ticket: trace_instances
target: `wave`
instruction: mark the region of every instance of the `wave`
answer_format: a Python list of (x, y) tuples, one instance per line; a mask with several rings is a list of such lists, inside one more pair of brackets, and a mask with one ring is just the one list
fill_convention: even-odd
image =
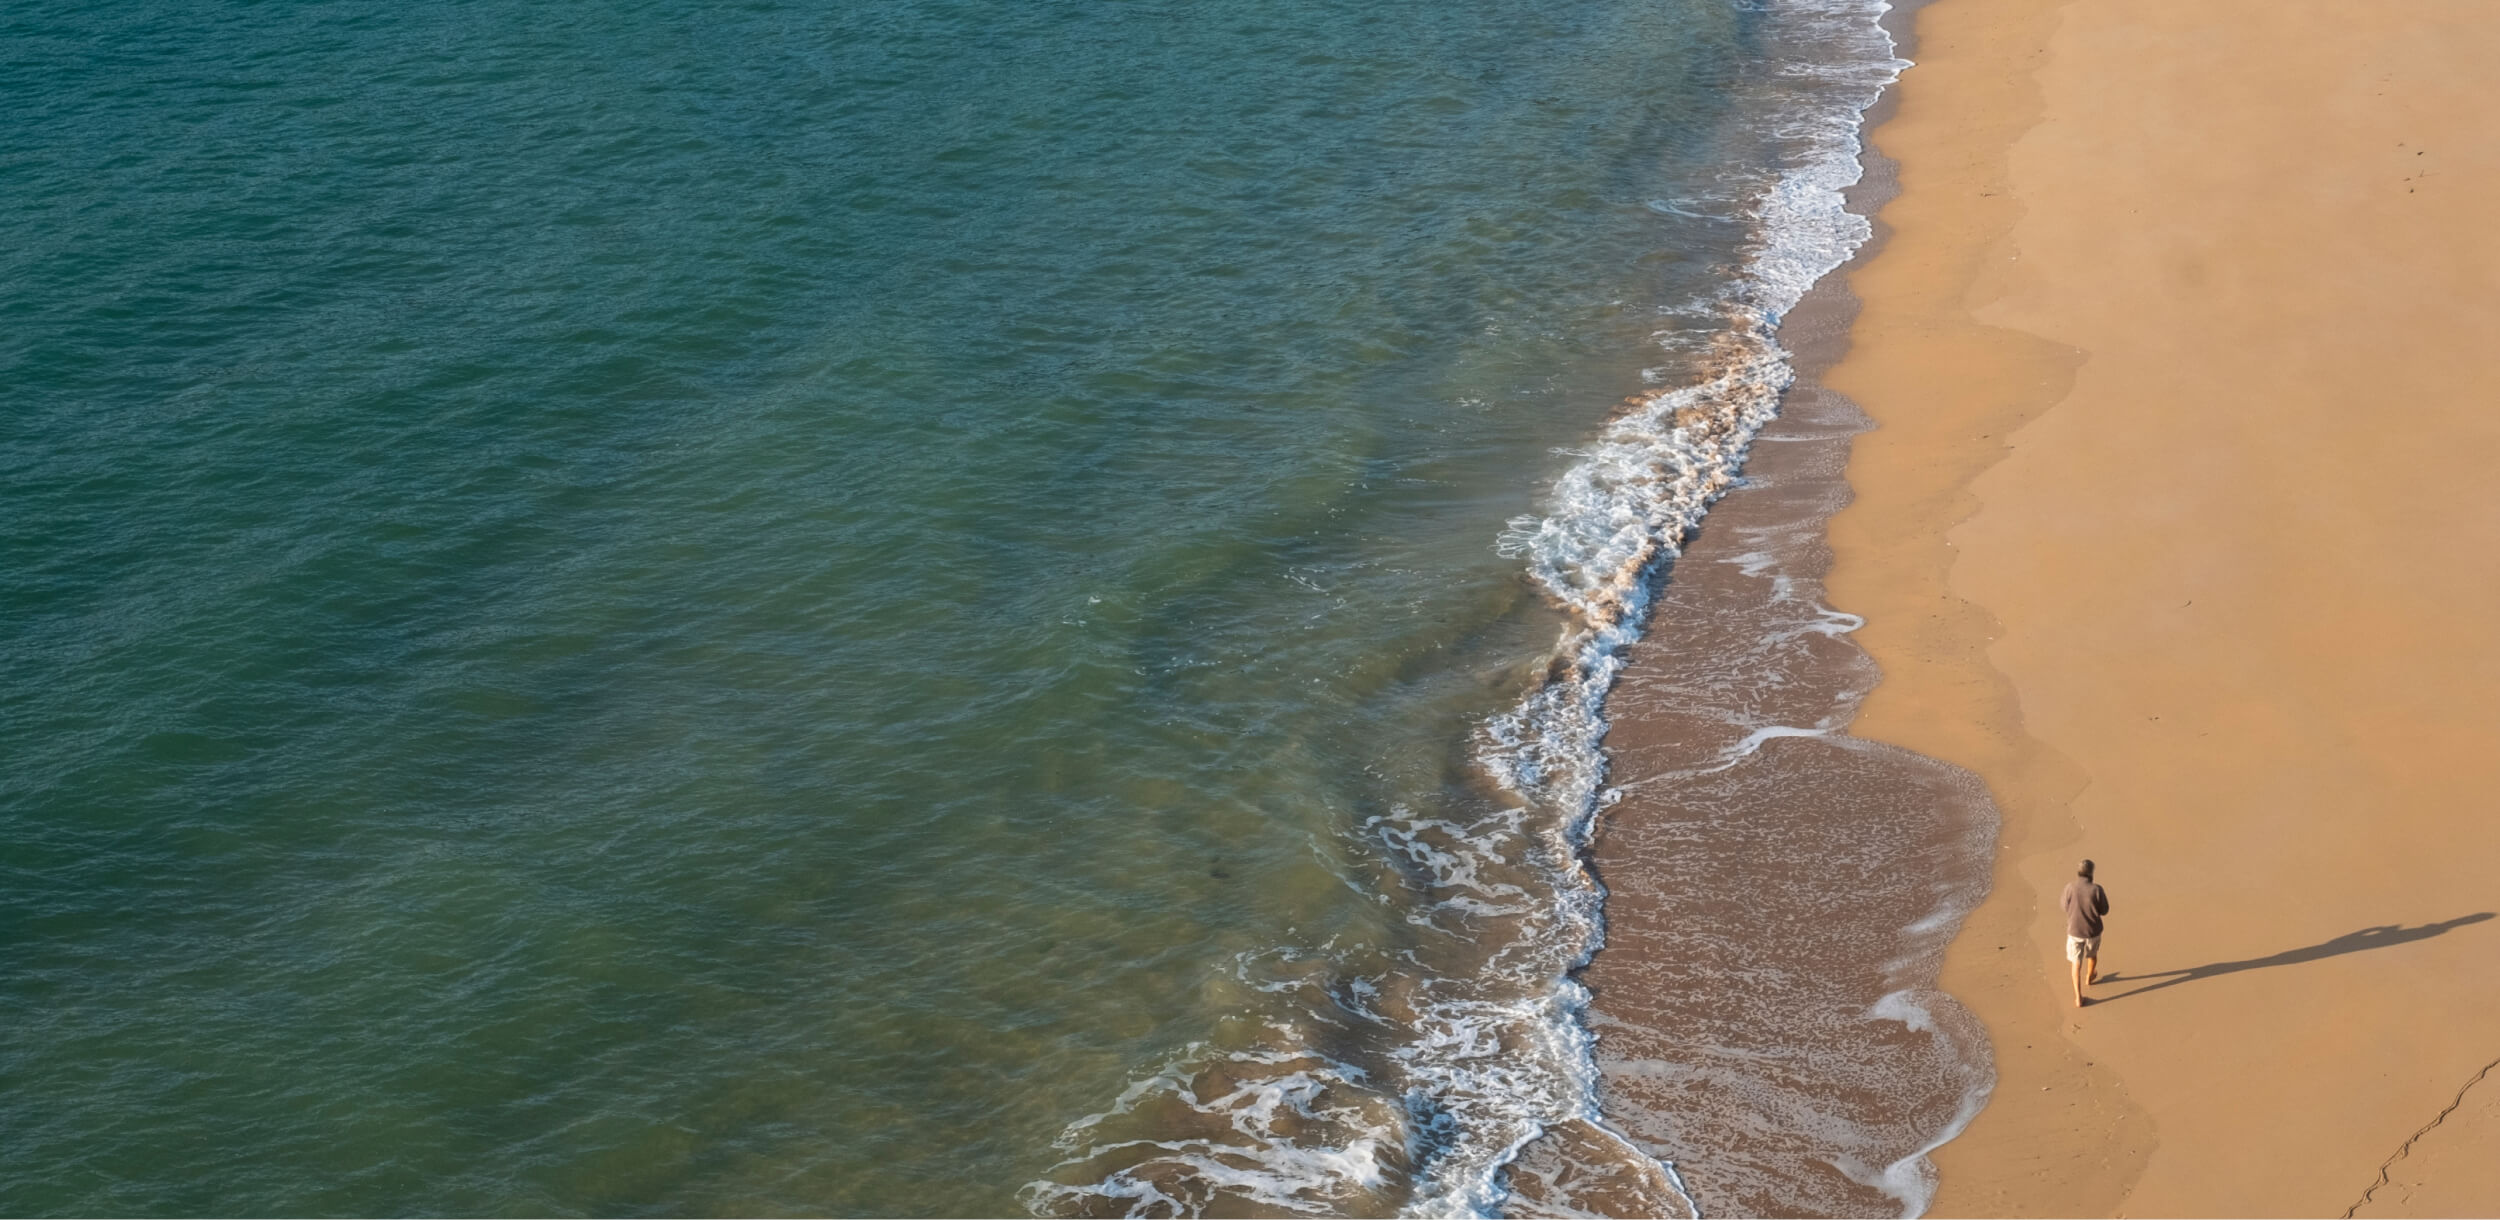
[[(1576, 1200), (1604, 1198), (1613, 1214), (1697, 1215), (1674, 1165), (1612, 1128), (1599, 1111), (1587, 990), (1572, 976), (1601, 945), (1604, 891), (1582, 860), (1592, 822), (1605, 803), (1605, 698), (1643, 624), (1659, 579), (1714, 501), (1737, 484), (1748, 447), (1795, 376), (1777, 333), (1780, 317), (1870, 236), (1870, 222), (1845, 207), (1844, 192), (1858, 181), (1861, 114), (1905, 66), (1882, 27), (1883, 0), (1792, 0), (1759, 9), (1817, 52), (1779, 65), (1809, 98), (1753, 117), (1750, 138), (1778, 158), (1768, 177), (1738, 185), (1754, 234), (1734, 274), (1659, 341), (1692, 372), (1679, 385), (1633, 398), (1573, 459), (1538, 517), (1515, 519), (1496, 543), (1569, 618), (1544, 682), (1480, 729), (1475, 761), (1514, 802), (1475, 818), (1432, 816), (1402, 805), (1360, 824), (1360, 840), (1413, 901), (1404, 917), (1416, 942), (1459, 940), (1473, 945), (1477, 967), (1460, 978), (1426, 969), (1423, 950), (1331, 941), (1319, 951), (1263, 950), (1237, 956), (1227, 983), (1268, 999), (1260, 1019), (1178, 1050), (1101, 1112), (1071, 1123), (1058, 1142), (1064, 1159), (1021, 1197), (1039, 1215), (1180, 1215), (1246, 1209), (1294, 1214), (1573, 1214)], [(1555, 1165), (1572, 1166), (1582, 1180), (1566, 1191), (1552, 1186)], [(1603, 1190), (1586, 1183), (1590, 1164), (1608, 1166)], [(1696, 205), (1678, 198), (1662, 214)]]

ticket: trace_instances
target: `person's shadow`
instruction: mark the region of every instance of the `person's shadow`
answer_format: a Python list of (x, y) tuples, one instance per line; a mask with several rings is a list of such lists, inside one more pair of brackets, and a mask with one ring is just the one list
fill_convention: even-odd
[(2442, 934), (2459, 927), (2494, 919), (2494, 912), (2482, 912), (2410, 928), (2399, 925), (2381, 925), (2349, 933), (2319, 944), (2290, 950), (2261, 958), (2213, 963), (2188, 969), (2135, 974), (2113, 972), (2101, 975), (2099, 983), (2154, 981), (2118, 994), (2094, 999), (2095, 1006), (2192, 981), (2254, 969), (2297, 963), (2420, 940)]

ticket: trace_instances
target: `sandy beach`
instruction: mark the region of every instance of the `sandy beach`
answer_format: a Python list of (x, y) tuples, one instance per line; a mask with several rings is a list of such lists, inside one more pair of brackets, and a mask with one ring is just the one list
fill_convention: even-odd
[[(2487, 620), (2500, 595), (2500, 234), (2489, 221), (2500, 173), (2500, 12), (2474, 0), (2072, 0), (2063, 4), (1940, 0), (1917, 13), (1918, 58), (1872, 143), (1899, 164), (1899, 194), (1880, 214), (1887, 244), (1850, 281), (1862, 304), (1848, 355), (1825, 378), (1876, 420), (1848, 461), (1855, 502), (1832, 521), (1831, 603), (1868, 620), (1856, 638), (1884, 671), (1851, 731), (1969, 769), (1985, 780), (2004, 816), (1991, 893), (1947, 953), (1941, 983), (1986, 1024), (1999, 1074), (1992, 1101), (1939, 1153), (1938, 1215), (2420, 1215), (2500, 1213), (2500, 1040), (2500, 645)], [(2095, 1003), (2078, 1011), (2066, 996), (2056, 893), (2082, 855), (2098, 859), (2113, 905)]]

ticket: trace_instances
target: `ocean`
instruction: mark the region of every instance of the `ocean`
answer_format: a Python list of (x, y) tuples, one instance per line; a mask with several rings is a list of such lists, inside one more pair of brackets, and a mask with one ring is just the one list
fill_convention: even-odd
[(1731, 487), (1794, 374), (1777, 323), (1870, 233), (1845, 207), (1863, 111), (1900, 69), (1878, 0), (1386, 3), (896, 0), (434, 5), (144, 0), (0, 13), (1, 195), (14, 232), (0, 247), (0, 891), (0, 1210), (15, 1214), (1454, 1214), (1711, 1211), (1696, 1157), (1610, 1112), (1582, 969), (1604, 941), (1606, 894), (1583, 855), (1607, 789), (1605, 695), (1706, 508)]

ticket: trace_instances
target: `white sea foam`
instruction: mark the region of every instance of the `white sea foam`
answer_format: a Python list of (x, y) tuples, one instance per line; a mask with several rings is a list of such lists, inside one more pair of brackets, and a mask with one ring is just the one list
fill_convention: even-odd
[[(1074, 1122), (1059, 1141), (1068, 1159), (1023, 1196), (1037, 1212), (1196, 1214), (1220, 1196), (1231, 1205), (1302, 1215), (1376, 1210), (1393, 1173), (1407, 1174), (1406, 1215), (1498, 1215), (1508, 1198), (1504, 1169), (1533, 1140), (1567, 1123), (1662, 1184), (1656, 1210), (1694, 1212), (1675, 1171), (1611, 1130), (1598, 1109), (1587, 991), (1570, 976), (1600, 945), (1603, 892), (1581, 859), (1591, 822), (1604, 801), (1604, 701), (1646, 616), (1660, 565), (1675, 558), (1711, 503), (1735, 484), (1748, 446), (1795, 375), (1775, 335), (1779, 319), (1870, 235), (1869, 221), (1846, 210), (1842, 193), (1859, 179), (1859, 116), (1904, 66), (1880, 26), (1883, 0), (1785, 0), (1764, 10), (1815, 28), (1814, 46), (1851, 49), (1840, 63), (1793, 66), (1830, 86), (1798, 113), (1763, 116), (1763, 135), (1785, 150), (1776, 176), (1749, 189), (1755, 239), (1734, 279), (1712, 297), (1661, 312), (1684, 322), (1660, 341), (1700, 375), (1636, 399), (1584, 447), (1548, 495), (1544, 515), (1514, 520), (1497, 545), (1524, 561), (1528, 578), (1570, 614), (1552, 677), (1482, 728), (1477, 756), (1485, 771), (1523, 803), (1468, 825), (1397, 809), (1363, 825), (1375, 849), (1425, 898), (1410, 918), (1442, 930), (1501, 926), (1479, 979), (1355, 977), (1330, 985), (1296, 979), (1310, 1011), (1405, 1026), (1379, 1077), (1312, 1050), (1316, 1028), (1273, 1027), (1247, 1045), (1193, 1044), (1125, 1092), (1108, 1111)], [(1805, 630), (1854, 630), (1855, 618), (1828, 611)], [(1762, 730), (1742, 743), (1747, 753), (1772, 735), (1825, 733), (1828, 727)], [(1235, 969), (1254, 988), (1264, 960), (1247, 954)], [(1650, 202), (1660, 214), (1687, 215), (1694, 198)], [(1508, 880), (1527, 870), (1544, 893)]]
[[(1835, 40), (1865, 47), (1865, 57), (1793, 67), (1842, 85), (1846, 103), (1826, 111), (1782, 116), (1780, 133), (1801, 149), (1756, 207), (1759, 243), (1719, 303), (1727, 322), (1711, 339), (1701, 379), (1644, 396), (1609, 424), (1558, 481), (1544, 517), (1516, 519), (1499, 542), (1504, 552), (1525, 559), (1531, 580), (1575, 618), (1557, 649), (1567, 662), (1550, 681), (1486, 727), (1480, 753), (1486, 768), (1507, 786), (1562, 814), (1565, 868), (1555, 881), (1567, 908), (1589, 912), (1574, 965), (1584, 964), (1600, 943), (1602, 890), (1580, 861), (1589, 826), (1604, 801), (1604, 701), (1646, 617), (1659, 566), (1675, 559), (1711, 504), (1737, 483), (1748, 445), (1773, 415), (1795, 372), (1776, 338), (1778, 322), (1823, 276), (1842, 265), (1871, 234), (1870, 220), (1847, 209), (1844, 192), (1860, 180), (1860, 117), (1905, 66), (1880, 23), (1888, 3), (1840, 1), (1782, 6), (1786, 14), (1829, 24)], [(1874, 1175), (1913, 1212), (1925, 1203), (1923, 1155)], [(1563, 1070), (1587, 1089), (1576, 1111), (1597, 1121), (1591, 1039), (1554, 1039), (1580, 1051)], [(1724, 766), (1780, 736), (1820, 736), (1836, 726), (1757, 728), (1728, 751)], [(1557, 1010), (1583, 1021), (1583, 994), (1568, 978), (1556, 980)], [(1846, 632), (1860, 625), (1858, 618), (1824, 608), (1811, 630)]]
[[(1113, 1162), (1102, 1175), (1077, 1186), (1044, 1181), (1026, 1187), (1025, 1201), (1037, 1211), (1089, 1208), (1104, 1200), (1124, 1200), (1131, 1214), (1195, 1214), (1220, 1195), (1293, 1211), (1327, 1210), (1348, 1192), (1378, 1188), (1400, 1125), (1389, 1115), (1367, 1112), (1362, 1070), (1309, 1052), (1241, 1049), (1215, 1055), (1201, 1042), (1173, 1057), (1161, 1070), (1125, 1089), (1109, 1110), (1080, 1119), (1063, 1132), (1058, 1146), (1097, 1163)], [(1107, 1122), (1149, 1104), (1181, 1107), (1208, 1121), (1204, 1130), (1167, 1138), (1098, 1138)], [(1238, 1070), (1263, 1066), (1274, 1070), (1253, 1077), (1247, 1073), (1210, 1088), (1208, 1062), (1223, 1062)], [(1346, 1138), (1318, 1143), (1293, 1138), (1314, 1123), (1341, 1128)], [(1279, 1030), (1285, 1041), (1297, 1041), (1292, 1031)]]
[[(1960, 1133), (1977, 1114), (1993, 1091), (1994, 1079), (1984, 1063), (1960, 1063), (1966, 1075), (1956, 1113), (1919, 1148), (1880, 1167), (1872, 1167), (1843, 1156), (1832, 1161), (1848, 1178), (1886, 1193), (1902, 1205), (1900, 1215), (1906, 1218), (1922, 1215), (1936, 1188), (1936, 1174), (1927, 1156)], [(1868, 1011), (1869, 1018), (1900, 1021), (1911, 1031), (1926, 1032), (1967, 1045), (1984, 1045), (1984, 1035), (1975, 1031), (1976, 1019), (1952, 1000), (1928, 989), (1902, 989), (1885, 994)]]

